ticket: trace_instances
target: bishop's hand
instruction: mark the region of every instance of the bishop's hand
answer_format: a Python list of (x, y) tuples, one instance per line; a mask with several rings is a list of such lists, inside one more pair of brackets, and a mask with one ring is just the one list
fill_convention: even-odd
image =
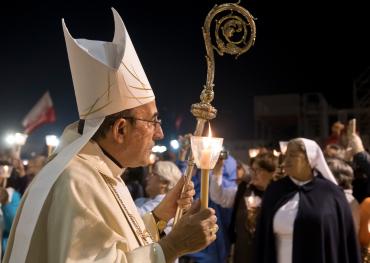
[(181, 177), (181, 178), (177, 183), (166, 195), (162, 201), (154, 210), (156, 216), (160, 219), (168, 222), (171, 218), (175, 217), (176, 211), (178, 206), (185, 211), (189, 209), (193, 202), (193, 197), (195, 194), (194, 185), (192, 181), (188, 182), (190, 183), (185, 186), (185, 191), (181, 194), (183, 186), (185, 182), (185, 177)]

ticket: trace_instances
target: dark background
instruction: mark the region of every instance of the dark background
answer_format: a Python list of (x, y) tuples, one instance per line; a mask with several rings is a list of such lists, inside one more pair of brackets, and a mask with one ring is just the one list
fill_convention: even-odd
[[(226, 2), (205, 0), (193, 1), (122, 1), (56, 1), (52, 2), (32, 1), (27, 2), (13, 1), (12, 5), (2, 6), (0, 13), (1, 46), (0, 81), (1, 98), (0, 109), (0, 137), (9, 131), (20, 131), (23, 118), (45, 91), (49, 90), (55, 106), (57, 121), (53, 124), (44, 125), (30, 135), (25, 151), (40, 151), (44, 145), (44, 135), (53, 133), (60, 135), (65, 125), (78, 119), (77, 110), (61, 24), (61, 18), (65, 18), (67, 26), (74, 37), (110, 41), (113, 37), (113, 19), (110, 7), (114, 7), (121, 14), (156, 96), (167, 141), (181, 133), (192, 132), (195, 127), (195, 121), (189, 110), (192, 103), (199, 102), (199, 96), (206, 79), (205, 51), (201, 30), (206, 15), (213, 6)], [(251, 1), (240, 2), (256, 17), (257, 36), (254, 48), (236, 60), (232, 57), (216, 55), (215, 96), (213, 104), (219, 111), (217, 118), (212, 122), (216, 135), (231, 139), (245, 139), (253, 137), (253, 96), (258, 95), (289, 93), (322, 92), (331, 106), (338, 108), (348, 108), (352, 106), (352, 83), (370, 64), (370, 42), (368, 37), (370, 20), (364, 1), (337, 2), (319, 1)], [(177, 117), (183, 120), (179, 130), (174, 129)]]

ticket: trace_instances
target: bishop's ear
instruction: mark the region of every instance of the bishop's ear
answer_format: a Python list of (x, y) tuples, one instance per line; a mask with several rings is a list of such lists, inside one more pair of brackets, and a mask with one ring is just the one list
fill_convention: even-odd
[(112, 128), (113, 136), (114, 140), (118, 143), (122, 143), (124, 138), (125, 131), (125, 127), (127, 123), (128, 122), (124, 119), (120, 118), (115, 121)]

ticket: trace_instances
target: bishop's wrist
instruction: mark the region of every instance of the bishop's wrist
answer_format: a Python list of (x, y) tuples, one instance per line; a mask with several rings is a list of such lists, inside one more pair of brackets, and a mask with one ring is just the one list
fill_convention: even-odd
[(162, 219), (156, 214), (155, 210), (154, 209), (151, 213), (156, 223), (157, 228), (161, 238), (162, 236), (163, 238), (164, 230), (167, 226), (167, 221)]
[(158, 216), (156, 211), (154, 210), (150, 213), (152, 213), (154, 220), (155, 218), (156, 223), (162, 219)]
[(166, 214), (164, 210), (160, 208), (160, 205), (156, 207), (152, 212), (153, 215), (156, 220), (160, 220), (168, 222), (171, 218), (171, 216), (170, 218), (167, 212)]

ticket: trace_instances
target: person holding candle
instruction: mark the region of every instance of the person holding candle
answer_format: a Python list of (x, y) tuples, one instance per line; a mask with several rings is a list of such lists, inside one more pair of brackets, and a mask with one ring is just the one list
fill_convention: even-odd
[(271, 183), (265, 192), (256, 233), (256, 247), (255, 262), (262, 263), (322, 263), (326, 262), (337, 263), (361, 263), (360, 252), (352, 216), (351, 210), (342, 189), (338, 186), (335, 179), (327, 165), (321, 150), (315, 141), (303, 138), (299, 138), (289, 141), (283, 165), (287, 176), (275, 182)]
[(9, 235), (16, 213), (16, 211), (20, 203), (21, 198), (21, 194), (14, 188), (13, 182), (8, 180), (10, 177), (14, 168), (10, 162), (6, 161), (0, 160), (0, 189), (1, 195), (0, 205), (3, 218), (3, 229), (1, 243), (1, 247), (2, 249), (1, 254), (3, 255), (6, 248)]
[[(217, 217), (217, 223), (220, 227), (217, 233), (217, 238), (215, 242), (199, 252), (188, 254), (180, 259), (180, 262), (215, 263), (223, 263), (227, 261), (230, 250), (230, 241), (228, 231), (230, 225), (232, 213), (232, 208), (224, 208), (214, 202), (209, 197), (209, 202), (208, 204), (210, 208), (214, 209)], [(232, 155), (228, 155), (228, 158), (222, 162), (222, 185), (226, 188), (232, 188), (236, 187), (236, 168), (237, 164), (235, 159)], [(193, 169), (194, 174), (191, 179), (194, 185), (195, 193), (194, 199), (200, 199), (201, 193), (201, 169)], [(177, 164), (182, 172), (185, 171), (187, 163), (182, 159), (178, 159)], [(212, 178), (212, 170), (211, 174), (210, 178)]]
[(251, 162), (251, 182), (246, 181), (247, 177), (236, 187), (231, 187), (225, 188), (222, 184), (222, 160), (220, 160), (214, 169), (210, 184), (210, 194), (211, 200), (225, 208), (233, 208), (231, 222), (229, 230), (231, 242), (235, 244), (234, 246), (233, 259), (235, 263), (244, 262), (248, 263), (252, 261), (253, 255), (254, 232), (255, 228), (256, 220), (260, 207), (260, 203), (263, 197), (263, 193), (271, 181), (277, 169), (278, 165), (277, 157), (270, 152), (264, 152), (257, 155)]
[[(185, 186), (185, 192), (181, 194), (184, 183), (183, 178), (168, 192), (166, 196), (154, 210), (141, 217), (121, 176), (126, 167), (148, 166), (150, 153), (156, 141), (164, 138), (154, 94), (123, 22), (117, 11), (113, 9), (115, 30), (112, 42), (73, 38), (63, 19), (62, 24), (76, 97), (80, 120), (68, 126), (63, 133), (61, 142), (47, 163), (34, 179), (24, 195), (13, 224), (3, 262), (35, 262), (39, 263), (86, 262), (113, 262), (117, 263), (144, 262), (160, 263), (171, 262), (182, 255), (203, 249), (216, 239), (217, 219), (213, 209), (200, 209), (199, 201), (192, 204), (194, 192), (193, 185)], [(171, 232), (159, 240), (158, 223), (174, 217), (178, 206), (187, 211)]]

